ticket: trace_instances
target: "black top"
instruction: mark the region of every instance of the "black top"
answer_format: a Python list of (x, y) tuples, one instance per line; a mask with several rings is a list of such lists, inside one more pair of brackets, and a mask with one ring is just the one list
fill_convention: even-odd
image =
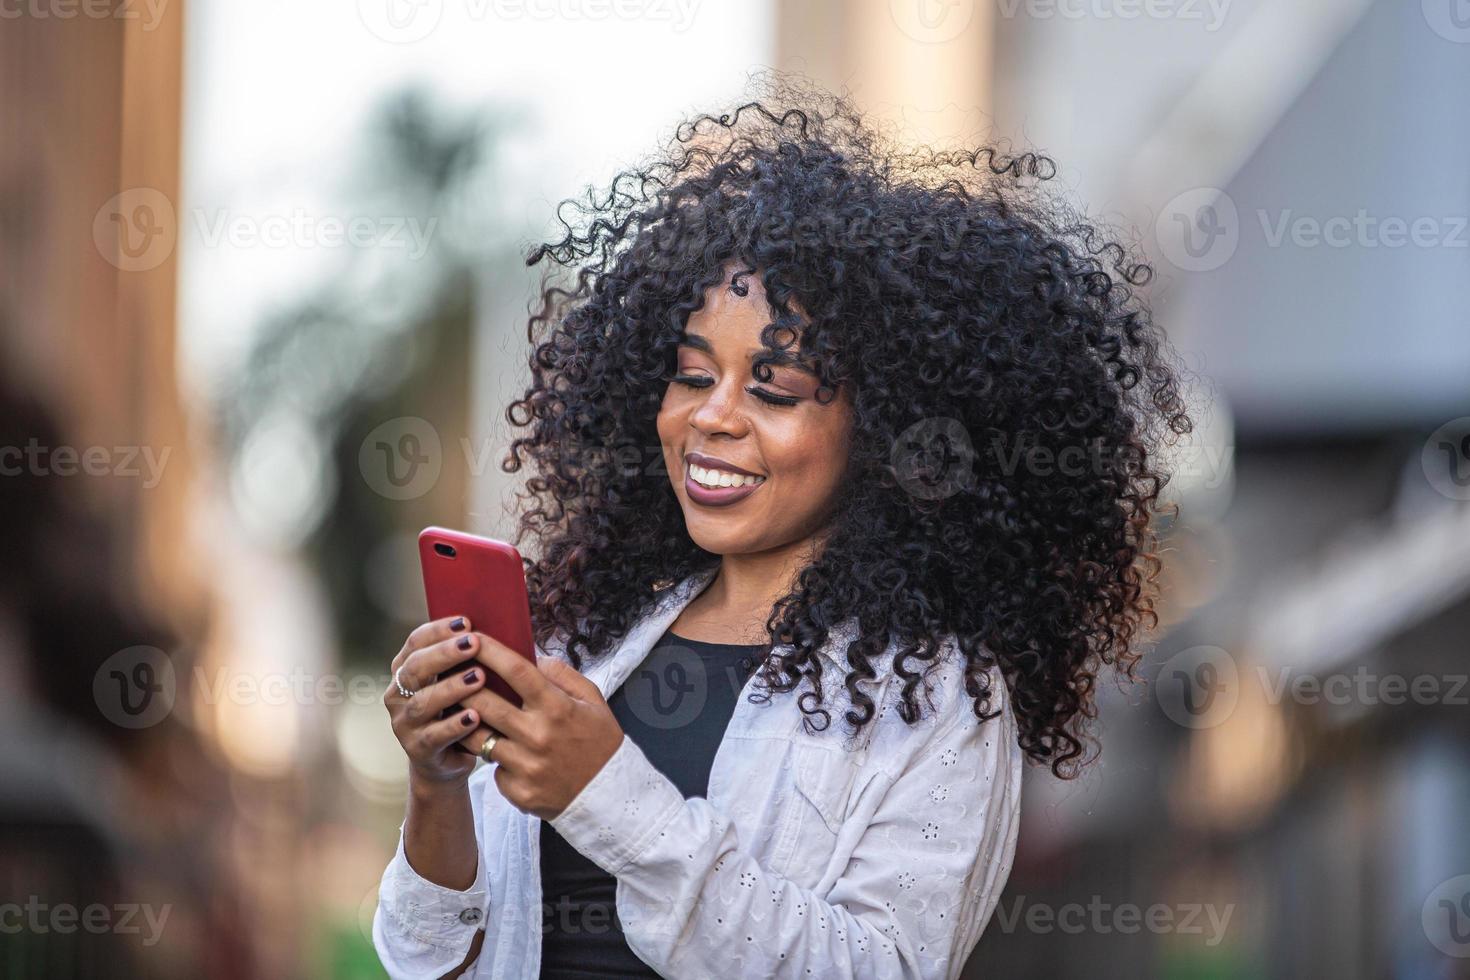
[[(713, 759), (745, 684), (761, 663), (770, 644), (740, 645), (711, 643), (680, 637), (667, 630), (642, 662), (607, 701), (624, 732), (685, 797), (706, 796)], [(658, 978), (628, 947), (615, 911), (615, 879), (566, 842), (544, 819), (540, 829), (542, 904), (542, 980), (590, 980), (594, 978)]]

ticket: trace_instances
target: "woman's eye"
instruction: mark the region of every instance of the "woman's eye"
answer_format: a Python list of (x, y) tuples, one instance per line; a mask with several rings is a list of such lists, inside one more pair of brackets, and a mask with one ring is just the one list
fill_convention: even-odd
[[(749, 386), (745, 390), (767, 404), (784, 407), (795, 406), (801, 399), (793, 396), (780, 395), (757, 387)], [(693, 388), (706, 388), (714, 383), (714, 379), (704, 376), (675, 374), (670, 377), (670, 381)]]
[(768, 404), (777, 405), (787, 407), (797, 404), (801, 399), (795, 397), (779, 395), (756, 387), (748, 387), (746, 390)]

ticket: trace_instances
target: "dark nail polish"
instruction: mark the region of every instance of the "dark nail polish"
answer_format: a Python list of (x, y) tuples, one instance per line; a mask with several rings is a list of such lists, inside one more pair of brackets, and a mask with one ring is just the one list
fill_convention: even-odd
[(470, 685), (475, 684), (478, 679), (478, 672), (472, 669), (463, 675), (463, 680), (465, 684)]
[(458, 648), (462, 650), (469, 650), (472, 644), (472, 639), (468, 636), (463, 636), (457, 642)]
[(465, 620), (461, 617), (455, 619), (449, 624), (451, 631), (458, 632), (465, 628)]
[(474, 722), (473, 715), (466, 713), (461, 718), (462, 725), (465, 727), (471, 726)]

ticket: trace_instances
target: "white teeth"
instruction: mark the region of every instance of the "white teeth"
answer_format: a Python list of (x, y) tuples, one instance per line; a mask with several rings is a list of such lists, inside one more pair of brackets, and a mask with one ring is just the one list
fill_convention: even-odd
[(725, 471), (703, 468), (691, 463), (689, 467), (689, 473), (695, 481), (704, 486), (711, 488), (733, 487), (759, 483), (764, 481), (764, 477), (736, 474)]

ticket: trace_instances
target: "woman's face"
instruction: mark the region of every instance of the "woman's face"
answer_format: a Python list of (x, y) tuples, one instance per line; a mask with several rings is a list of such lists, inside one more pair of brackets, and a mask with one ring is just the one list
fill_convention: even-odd
[[(656, 421), (663, 457), (693, 541), (704, 550), (721, 555), (759, 553), (809, 538), (825, 524), (847, 462), (852, 402), (846, 385), (840, 386), (835, 397), (823, 390), (824, 404), (815, 398), (819, 383), (816, 375), (799, 366), (771, 364), (771, 382), (759, 382), (752, 373), (753, 357), (764, 350), (759, 331), (772, 319), (758, 275), (741, 280), (749, 287), (744, 298), (731, 291), (727, 281), (707, 291), (704, 307), (689, 316), (677, 355), (676, 381), (670, 381)], [(758, 485), (704, 490), (694, 478), (732, 483), (727, 464), (759, 476)], [(701, 455), (724, 461), (691, 469), (692, 459)], [(790, 403), (780, 405), (763, 399), (762, 393)]]

